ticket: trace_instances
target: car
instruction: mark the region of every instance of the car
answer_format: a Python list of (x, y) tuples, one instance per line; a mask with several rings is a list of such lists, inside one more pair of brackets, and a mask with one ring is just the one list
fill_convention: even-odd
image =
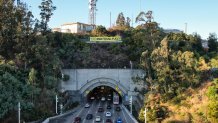
[(100, 122), (101, 121), (101, 117), (100, 116), (96, 116), (95, 120), (96, 122)]
[(99, 107), (98, 110), (98, 112), (103, 112), (104, 111), (103, 107)]
[(87, 103), (85, 106), (85, 108), (89, 108), (90, 106), (91, 105)]
[(107, 98), (108, 101), (111, 101), (111, 98)]
[(111, 106), (109, 105), (108, 104), (107, 109), (111, 109)]
[(86, 119), (89, 120), (93, 118), (93, 115), (91, 114), (87, 114)]
[(121, 109), (119, 106), (115, 108), (116, 111), (120, 111)]
[(81, 123), (81, 117), (77, 117), (74, 119), (74, 123)]
[(106, 112), (106, 117), (111, 117), (111, 112)]
[(116, 122), (117, 123), (123, 123), (121, 118), (118, 118)]
[(106, 100), (104, 96), (103, 98), (102, 96), (101, 101), (105, 101)]
[(97, 97), (97, 100), (100, 100), (100, 97)]
[(112, 120), (110, 119), (106, 119), (106, 123), (112, 123)]
[(93, 100), (96, 98), (94, 97), (89, 98), (92, 100)]

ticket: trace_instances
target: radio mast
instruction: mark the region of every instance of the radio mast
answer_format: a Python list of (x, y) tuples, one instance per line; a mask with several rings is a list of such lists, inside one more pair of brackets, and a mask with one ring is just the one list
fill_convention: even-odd
[(89, 24), (95, 25), (96, 23), (96, 10), (97, 12), (96, 6), (97, 0), (89, 0)]

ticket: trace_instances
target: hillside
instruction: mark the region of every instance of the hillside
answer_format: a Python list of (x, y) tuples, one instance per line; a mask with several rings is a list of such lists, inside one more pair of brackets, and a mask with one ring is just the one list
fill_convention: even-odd
[(169, 117), (164, 120), (163, 123), (182, 122), (188, 123), (192, 122), (197, 123), (208, 123), (207, 119), (206, 118), (207, 116), (209, 100), (206, 94), (208, 89), (212, 84), (211, 82), (205, 82), (207, 83), (203, 83), (199, 88), (194, 89), (190, 88), (188, 89), (180, 96), (183, 96), (179, 99), (181, 99), (180, 103), (177, 99), (177, 101), (173, 100), (169, 102), (160, 105), (163, 105), (167, 107), (168, 107), (169, 113)]

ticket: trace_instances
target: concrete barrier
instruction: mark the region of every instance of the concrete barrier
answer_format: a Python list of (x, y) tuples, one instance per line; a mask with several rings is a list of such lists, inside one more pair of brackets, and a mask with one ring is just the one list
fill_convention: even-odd
[(82, 107), (80, 105), (70, 111), (68, 111), (62, 114), (51, 117), (48, 118), (41, 123), (49, 123), (50, 120), (58, 118), (69, 115), (76, 112), (77, 110), (78, 109)]
[(134, 122), (134, 123), (138, 123), (138, 122), (134, 117), (124, 105), (122, 105), (122, 108), (126, 111), (129, 116)]

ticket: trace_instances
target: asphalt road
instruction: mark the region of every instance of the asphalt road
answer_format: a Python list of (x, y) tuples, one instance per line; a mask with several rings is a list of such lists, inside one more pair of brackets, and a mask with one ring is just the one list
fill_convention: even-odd
[[(120, 118), (122, 119), (122, 123), (134, 123), (127, 113), (122, 107), (120, 103), (120, 105), (114, 105), (111, 103), (110, 104), (106, 101), (96, 101), (96, 100), (91, 103), (90, 104), (89, 102), (90, 106), (89, 108), (86, 108), (83, 106), (80, 108), (74, 113), (63, 118), (64, 120), (61, 122), (66, 123), (74, 123), (74, 122), (75, 117), (81, 117), (82, 120), (81, 123), (96, 123), (95, 118), (97, 117), (95, 116), (100, 116), (102, 121), (97, 123), (106, 123), (106, 119), (111, 119), (113, 123), (116, 123), (117, 119)], [(93, 118), (89, 120), (86, 119), (87, 114), (92, 114), (93, 116)], [(98, 107), (101, 107), (99, 106), (103, 107), (104, 111), (102, 112), (98, 112)], [(111, 112), (112, 116), (110, 117), (106, 117), (106, 112), (109, 112), (107, 111)], [(121, 111), (117, 111), (114, 109), (118, 106), (121, 108)], [(111, 107), (111, 109), (107, 109), (107, 105), (110, 105)]]

